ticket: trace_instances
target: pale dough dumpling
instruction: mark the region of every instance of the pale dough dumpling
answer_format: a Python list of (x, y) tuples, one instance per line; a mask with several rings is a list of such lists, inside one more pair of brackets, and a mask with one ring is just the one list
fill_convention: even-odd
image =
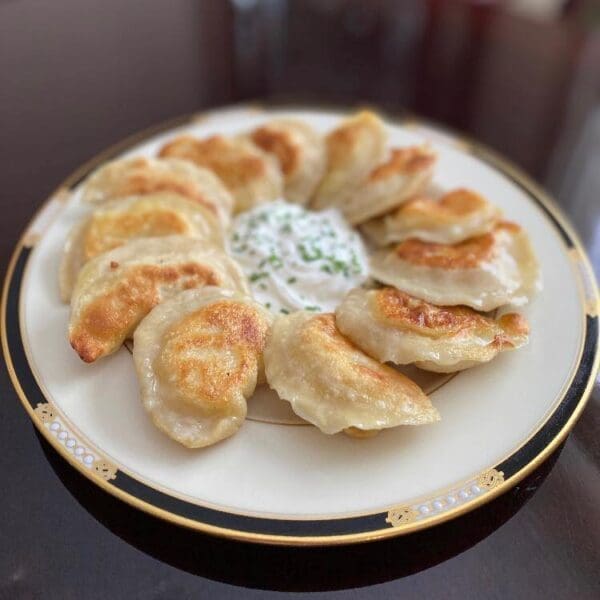
[(262, 354), (271, 320), (271, 314), (247, 296), (213, 287), (185, 291), (159, 305), (146, 316), (135, 331), (133, 356), (139, 382), (142, 402), (156, 426), (174, 440), (190, 448), (205, 447), (233, 435), (244, 422), (247, 409), (246, 400), (253, 394), (262, 362)]
[(362, 111), (342, 121), (338, 127), (328, 134), (325, 140), (327, 159), (327, 164), (325, 174), (316, 192), (312, 202), (313, 207), (319, 209), (331, 206), (338, 207), (340, 198), (344, 197), (366, 178), (369, 174), (386, 156), (387, 133), (383, 121), (374, 113), (367, 111)]
[(489, 361), (502, 351), (516, 349), (527, 343), (529, 328), (524, 318), (516, 313), (505, 314), (496, 319), (484, 316), (465, 306), (439, 307), (408, 295), (394, 288), (385, 288), (370, 290), (358, 288), (350, 292), (336, 311), (336, 322), (338, 329), (366, 353), (382, 362), (390, 362), (401, 365), (414, 363), (418, 367), (426, 370), (443, 373), (458, 371)]
[(296, 414), (318, 427), (323, 433), (334, 434), (346, 429), (368, 431), (398, 426), (427, 424), (439, 420), (439, 414), (422, 390), (412, 381), (389, 366), (380, 363), (365, 354), (340, 333), (335, 324), (335, 316), (329, 313), (317, 314), (299, 311), (289, 315), (276, 317), (265, 349), (264, 358), (267, 381), (283, 400), (287, 400)]
[(342, 212), (350, 223), (356, 225), (388, 212), (401, 205), (416, 194), (420, 193), (430, 184), (436, 160), (436, 155), (428, 145), (392, 149), (388, 158), (384, 163), (380, 164), (369, 173), (365, 180), (345, 193), (340, 194), (332, 204)]
[(483, 311), (489, 311), (509, 303), (517, 305), (526, 303), (540, 286), (538, 264), (527, 235), (523, 229), (514, 223), (501, 222), (490, 232), (454, 245), (435, 244), (414, 239), (407, 240), (391, 248), (377, 251), (371, 256), (371, 274), (376, 280), (397, 288), (409, 294), (441, 306), (464, 305)]
[(175, 158), (162, 159), (142, 157), (134, 157), (111, 161), (94, 172), (83, 184), (83, 202), (98, 203), (130, 196), (152, 194), (158, 192), (172, 192), (202, 205), (216, 215), (226, 228), (229, 224), (234, 201), (231, 195), (219, 179), (210, 171), (196, 166), (186, 161)]
[(59, 276), (61, 296), (64, 302), (68, 302), (79, 271), (85, 262), (102, 253), (122, 245), (134, 239), (146, 237), (157, 237), (169, 235), (183, 235), (205, 240), (209, 245), (224, 247), (224, 233), (221, 223), (212, 211), (201, 204), (191, 202), (187, 199), (170, 192), (162, 192), (139, 196), (129, 197), (104, 203), (73, 229), (65, 245)]
[(140, 321), (154, 306), (184, 290), (211, 285), (248, 293), (248, 287), (245, 278), (237, 264), (218, 248), (209, 247), (201, 240), (180, 236), (157, 237), (135, 240), (96, 257), (87, 262), (80, 272), (71, 299), (71, 312), (69, 324), (69, 341), (84, 362), (92, 362), (117, 350), (125, 340), (131, 336)]
[(175, 138), (162, 147), (159, 155), (164, 158), (176, 158), (183, 159), (210, 170), (219, 177), (235, 199), (234, 212), (241, 212), (263, 203), (280, 198), (283, 190), (283, 177), (277, 161), (244, 138), (233, 138), (217, 135), (203, 139), (199, 139), (186, 135)]
[(424, 196), (418, 196), (410, 199), (394, 211), (384, 216), (364, 223), (360, 228), (375, 245), (383, 246), (413, 238), (425, 241), (446, 244), (454, 244), (490, 231), (502, 216), (502, 211), (490, 203), (480, 195), (473, 191), (461, 188), (447, 193), (437, 199)]
[(257, 128), (250, 133), (249, 138), (257, 146), (277, 159), (284, 178), (284, 195), (286, 200), (304, 205), (308, 203), (325, 170), (325, 146), (321, 135), (312, 128), (309, 124), (299, 120), (291, 119), (276, 119)]

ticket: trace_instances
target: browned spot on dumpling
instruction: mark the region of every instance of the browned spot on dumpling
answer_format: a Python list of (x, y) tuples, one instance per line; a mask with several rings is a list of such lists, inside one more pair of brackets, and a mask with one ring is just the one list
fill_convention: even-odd
[(515, 337), (529, 334), (529, 327), (526, 321), (521, 315), (514, 313), (505, 314), (496, 321), (478, 313), (469, 307), (459, 306), (437, 306), (423, 300), (411, 296), (395, 288), (387, 287), (374, 291), (375, 317), (383, 323), (400, 330), (413, 332), (433, 338), (463, 335), (474, 336), (488, 332), (492, 333), (494, 347), (502, 348), (513, 346)]
[(329, 435), (353, 427), (365, 430), (381, 429), (401, 425), (418, 425), (435, 422), (440, 418), (438, 413), (422, 390), (408, 378), (396, 370), (370, 357), (356, 346), (337, 329), (334, 314), (314, 315), (305, 311), (298, 311), (288, 315), (278, 317), (274, 323), (265, 348), (264, 357), (267, 381), (283, 400), (287, 400), (297, 414)]
[(164, 337), (163, 348), (155, 366), (164, 381), (174, 390), (181, 401), (191, 404), (202, 403), (203, 411), (207, 414), (223, 412), (229, 402), (237, 401), (237, 391), (241, 390), (244, 395), (251, 393), (247, 388), (256, 384), (258, 359), (264, 348), (269, 323), (255, 308), (245, 303), (224, 300), (211, 303), (191, 313), (168, 330)]
[(149, 208), (149, 209), (137, 212), (115, 213), (100, 213), (93, 216), (84, 237), (84, 254), (86, 261), (101, 253), (120, 246), (131, 238), (164, 236), (172, 234), (190, 234), (190, 227), (186, 220), (176, 212), (165, 208)]
[(476, 268), (485, 262), (490, 261), (495, 256), (497, 235), (504, 229), (515, 234), (520, 229), (518, 225), (508, 222), (497, 225), (492, 232), (452, 245), (427, 242), (415, 239), (409, 239), (397, 245), (394, 251), (399, 258), (414, 265), (446, 269)]
[(419, 368), (436, 372), (454, 372), (490, 361), (501, 351), (518, 348), (527, 343), (529, 328), (524, 318), (517, 314), (507, 314), (497, 319), (486, 316), (466, 306), (438, 306), (391, 287), (367, 290), (358, 288), (348, 294), (336, 312), (336, 324), (342, 333), (366, 353), (382, 362), (391, 362), (397, 364), (415, 364)]
[(245, 145), (236, 143), (222, 136), (217, 135), (201, 140), (188, 136), (179, 137), (164, 146), (160, 152), (160, 157), (167, 158), (178, 158), (191, 161), (200, 166), (211, 170), (231, 189), (242, 187), (250, 181), (267, 176), (267, 165), (263, 157), (252, 151)]
[(352, 153), (354, 148), (363, 144), (369, 139), (377, 137), (381, 126), (379, 118), (375, 115), (367, 111), (363, 111), (348, 119), (340, 126), (327, 135), (325, 140), (328, 155), (329, 169), (334, 168), (341, 163), (345, 163), (348, 158)]
[(335, 315), (330, 313), (324, 313), (313, 318), (303, 327), (301, 335), (305, 343), (315, 346), (321, 352), (326, 349), (331, 355), (331, 360), (338, 364), (336, 376), (347, 383), (360, 380), (360, 389), (369, 389), (374, 396), (379, 392), (392, 390), (396, 388), (404, 394), (409, 390), (418, 398), (424, 397), (422, 390), (412, 381), (387, 365), (378, 362), (368, 356), (340, 332), (335, 323)]
[(460, 188), (444, 195), (438, 200), (425, 197), (417, 197), (407, 202), (398, 209), (396, 214), (407, 217), (418, 216), (428, 217), (434, 219), (451, 221), (461, 217), (467, 217), (478, 212), (483, 210), (488, 206), (488, 202), (482, 196), (471, 190)]
[(486, 321), (483, 317), (473, 310), (467, 307), (456, 306), (452, 307), (439, 307), (409, 295), (395, 288), (387, 287), (376, 291), (375, 297), (377, 317), (388, 322), (395, 327), (421, 332), (425, 331), (431, 335), (446, 335), (456, 333), (462, 329), (471, 328)]
[(493, 257), (494, 238), (490, 233), (453, 245), (439, 244), (413, 239), (406, 240), (398, 245), (395, 250), (399, 258), (415, 265), (447, 269), (474, 268)]
[(439, 206), (452, 214), (461, 216), (471, 214), (482, 209), (487, 205), (487, 201), (480, 195), (474, 191), (463, 188), (459, 188), (444, 195), (439, 201)]
[(279, 129), (274, 129), (266, 125), (253, 131), (251, 135), (252, 142), (265, 151), (265, 152), (273, 154), (277, 157), (283, 173), (287, 176), (294, 172), (298, 167), (300, 159), (300, 151), (289, 132)]
[(529, 326), (524, 317), (517, 313), (510, 313), (502, 315), (496, 322), (501, 329), (496, 335), (492, 344), (495, 348), (500, 349), (511, 348), (515, 346), (515, 339), (529, 334), (530, 330)]
[(134, 266), (126, 271), (112, 289), (101, 295), (84, 307), (79, 318), (70, 329), (70, 344), (85, 362), (92, 362), (126, 339), (145, 315), (160, 301), (160, 287), (165, 286), (176, 286), (180, 289), (187, 289), (210, 285), (219, 285), (221, 281), (217, 273), (208, 266), (198, 263), (185, 263), (178, 265), (169, 265), (165, 266), (151, 265)]
[(372, 181), (378, 181), (400, 174), (412, 175), (421, 171), (429, 169), (434, 163), (436, 159), (435, 153), (427, 147), (419, 146), (392, 149), (390, 156), (388, 160), (371, 171), (369, 178)]
[(180, 176), (160, 170), (156, 170), (146, 158), (132, 160), (129, 171), (124, 173), (121, 180), (111, 189), (111, 197), (116, 198), (137, 195), (147, 195), (160, 192), (171, 192), (200, 204), (217, 215), (217, 208), (213, 202), (198, 191), (195, 182), (185, 180)]

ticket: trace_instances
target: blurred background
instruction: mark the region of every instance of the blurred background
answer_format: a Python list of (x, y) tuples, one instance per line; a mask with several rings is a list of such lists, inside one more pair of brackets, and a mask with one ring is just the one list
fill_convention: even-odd
[[(146, 0), (0, 0), (0, 153), (2, 214), (15, 203), (36, 206), (67, 173), (108, 145), (137, 130), (179, 114), (228, 103), (267, 98), (302, 102), (373, 103), (395, 113), (408, 111), (463, 131), (507, 155), (550, 189), (574, 219), (598, 268), (600, 261), (600, 1), (596, 0), (172, 0), (165, 2)], [(27, 217), (26, 211), (1, 237), (2, 255), (6, 257)]]
[[(392, 114), (412, 113), (472, 136), (510, 158), (550, 190), (577, 226), (600, 276), (600, 0), (0, 0), (0, 272), (2, 276), (16, 241), (34, 211), (69, 173), (100, 151), (128, 135), (172, 117), (230, 103), (260, 100), (380, 106)], [(118, 540), (83, 510), (79, 512), (35, 444), (30, 444), (31, 424), (11, 394), (1, 416), (4, 467), (19, 477), (8, 477), (2, 493), (6, 527), (0, 530), (0, 598), (37, 598), (35, 590), (53, 590), (60, 598), (104, 597), (111, 581), (119, 597), (135, 597), (141, 586), (148, 590), (144, 598), (199, 597), (189, 591), (204, 580), (187, 579)], [(404, 591), (427, 599), (445, 588), (447, 597), (529, 597), (526, 592), (549, 598), (598, 598), (600, 419), (598, 386), (546, 484), (531, 503), (493, 536), (459, 558), (407, 580)], [(532, 481), (514, 494), (532, 493), (545, 477), (537, 473)], [(214, 583), (213, 589), (230, 598), (232, 587)], [(0, 387), (12, 389), (1, 368)], [(145, 536), (143, 521), (132, 523)], [(331, 567), (315, 563), (316, 573)], [(397, 561), (390, 553), (383, 565)], [(118, 510), (110, 503), (107, 514)]]

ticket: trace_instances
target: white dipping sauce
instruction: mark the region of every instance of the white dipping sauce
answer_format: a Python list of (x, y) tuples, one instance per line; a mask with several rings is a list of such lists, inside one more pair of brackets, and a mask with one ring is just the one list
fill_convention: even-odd
[(229, 241), (229, 250), (232, 256), (240, 265), (247, 276), (255, 299), (274, 312), (288, 313), (300, 309), (318, 312), (330, 312), (334, 311), (348, 291), (364, 282), (368, 275), (368, 259), (361, 238), (346, 222), (337, 210), (313, 211), (280, 200), (259, 206), (240, 215), (234, 220)]

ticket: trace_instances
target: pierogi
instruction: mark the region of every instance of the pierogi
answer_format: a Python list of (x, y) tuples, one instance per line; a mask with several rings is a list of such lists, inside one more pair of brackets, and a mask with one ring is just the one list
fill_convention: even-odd
[(498, 318), (486, 317), (467, 307), (461, 306), (438, 307), (393, 288), (385, 287), (371, 290), (358, 288), (349, 293), (336, 312), (336, 323), (339, 330), (366, 353), (382, 362), (390, 362), (401, 365), (414, 363), (417, 367), (430, 371), (445, 373), (457, 371), (490, 361), (500, 352), (519, 348), (528, 342), (529, 328), (524, 318), (516, 313), (504, 314)]
[(85, 262), (104, 252), (120, 246), (134, 239), (172, 235), (182, 235), (204, 240), (209, 244), (220, 247), (224, 247), (224, 232), (220, 222), (213, 212), (201, 204), (195, 203), (170, 192), (161, 192), (140, 196), (136, 196), (110, 201), (102, 204), (88, 217), (74, 227), (65, 245), (59, 273), (59, 281), (62, 301), (68, 302), (79, 271)]
[(206, 447), (232, 435), (243, 425), (247, 410), (246, 400), (253, 394), (262, 362), (262, 354), (272, 317), (263, 307), (247, 296), (234, 292), (213, 287), (184, 291), (154, 308), (143, 320), (135, 331), (133, 356), (139, 382), (142, 403), (156, 426), (174, 440), (190, 448)]
[(525, 304), (540, 286), (538, 265), (527, 235), (523, 229), (514, 223), (501, 222), (490, 232), (454, 245), (439, 244), (409, 239), (391, 248), (377, 251), (371, 256), (371, 274), (376, 280), (399, 289), (411, 295), (441, 306), (464, 305), (483, 311), (489, 311), (509, 303), (516, 305)]
[(383, 121), (374, 113), (367, 111), (362, 111), (344, 120), (340, 125), (327, 135), (325, 140), (327, 157), (327, 164), (324, 177), (317, 189), (312, 202), (313, 208), (320, 209), (333, 206), (338, 207), (340, 197), (345, 196), (364, 180), (368, 175), (386, 156), (387, 133)]
[[(528, 235), (519, 225), (503, 220), (502, 211), (476, 192), (462, 187), (441, 192), (443, 176), (433, 179), (438, 153), (425, 141), (403, 146), (400, 131), (388, 146), (388, 128), (377, 114), (365, 109), (342, 120), (326, 134), (303, 120), (284, 117), (260, 123), (260, 117), (232, 132), (199, 138), (185, 133), (163, 143), (156, 158), (136, 157), (113, 160), (96, 170), (81, 186), (86, 217), (73, 229), (65, 245), (60, 271), (61, 296), (70, 301), (69, 342), (81, 359), (89, 364), (118, 350), (125, 340), (134, 338), (133, 355), (143, 405), (156, 427), (184, 447), (208, 447), (237, 433), (246, 418), (248, 401), (259, 384), (267, 383), (294, 413), (326, 434), (343, 433), (365, 439), (388, 427), (434, 424), (441, 416), (421, 387), (403, 373), (409, 373), (430, 390), (443, 379), (418, 369), (448, 374), (480, 365), (528, 343), (530, 330), (525, 318), (514, 312), (481, 314), (511, 304), (524, 305), (541, 286), (539, 268)], [(241, 444), (253, 436), (238, 436)]]
[(216, 215), (224, 227), (228, 226), (234, 202), (232, 197), (222, 183), (211, 171), (199, 167), (189, 162), (175, 158), (162, 159), (143, 157), (134, 157), (111, 161), (93, 172), (83, 185), (82, 198), (84, 202), (95, 204), (124, 197), (168, 192), (182, 196), (205, 207)]
[(489, 232), (501, 218), (502, 212), (474, 191), (462, 188), (446, 193), (438, 199), (422, 196), (417, 196), (409, 200), (392, 212), (384, 216), (364, 223), (360, 228), (374, 245), (383, 246), (413, 238), (428, 242), (444, 244), (454, 244)]
[(266, 379), (281, 398), (289, 402), (295, 413), (328, 435), (349, 429), (351, 433), (377, 430), (404, 425), (421, 425), (439, 421), (439, 414), (423, 391), (412, 381), (392, 368), (369, 357), (340, 333), (335, 324), (335, 316), (330, 313), (315, 314), (300, 310), (289, 315), (276, 317), (264, 351)]
[(401, 148), (393, 148), (390, 152), (389, 158), (370, 172), (364, 181), (344, 194), (340, 194), (332, 205), (339, 209), (351, 224), (357, 225), (400, 206), (414, 195), (419, 193), (428, 186), (432, 178), (436, 155), (427, 145)]
[(240, 212), (262, 203), (274, 200), (281, 196), (283, 189), (283, 176), (276, 160), (243, 137), (233, 138), (217, 135), (203, 139), (199, 139), (186, 135), (175, 138), (163, 146), (159, 153), (162, 158), (177, 158), (189, 161), (200, 167), (208, 169), (221, 179), (235, 200), (234, 212)]
[(322, 137), (308, 124), (302, 121), (294, 119), (277, 119), (264, 124), (254, 130), (248, 135), (251, 141), (265, 152), (274, 156), (278, 162), (284, 178), (284, 185), (283, 194), (288, 201), (304, 205), (308, 203), (323, 175), (326, 164), (325, 146)]
[(201, 240), (180, 236), (139, 239), (100, 255), (86, 263), (80, 272), (71, 299), (71, 311), (69, 323), (69, 341), (82, 360), (89, 363), (116, 351), (126, 339), (130, 338), (141, 319), (156, 305), (184, 290), (208, 285), (222, 287), (247, 293), (248, 289), (245, 277), (236, 263), (220, 249), (208, 246)]

